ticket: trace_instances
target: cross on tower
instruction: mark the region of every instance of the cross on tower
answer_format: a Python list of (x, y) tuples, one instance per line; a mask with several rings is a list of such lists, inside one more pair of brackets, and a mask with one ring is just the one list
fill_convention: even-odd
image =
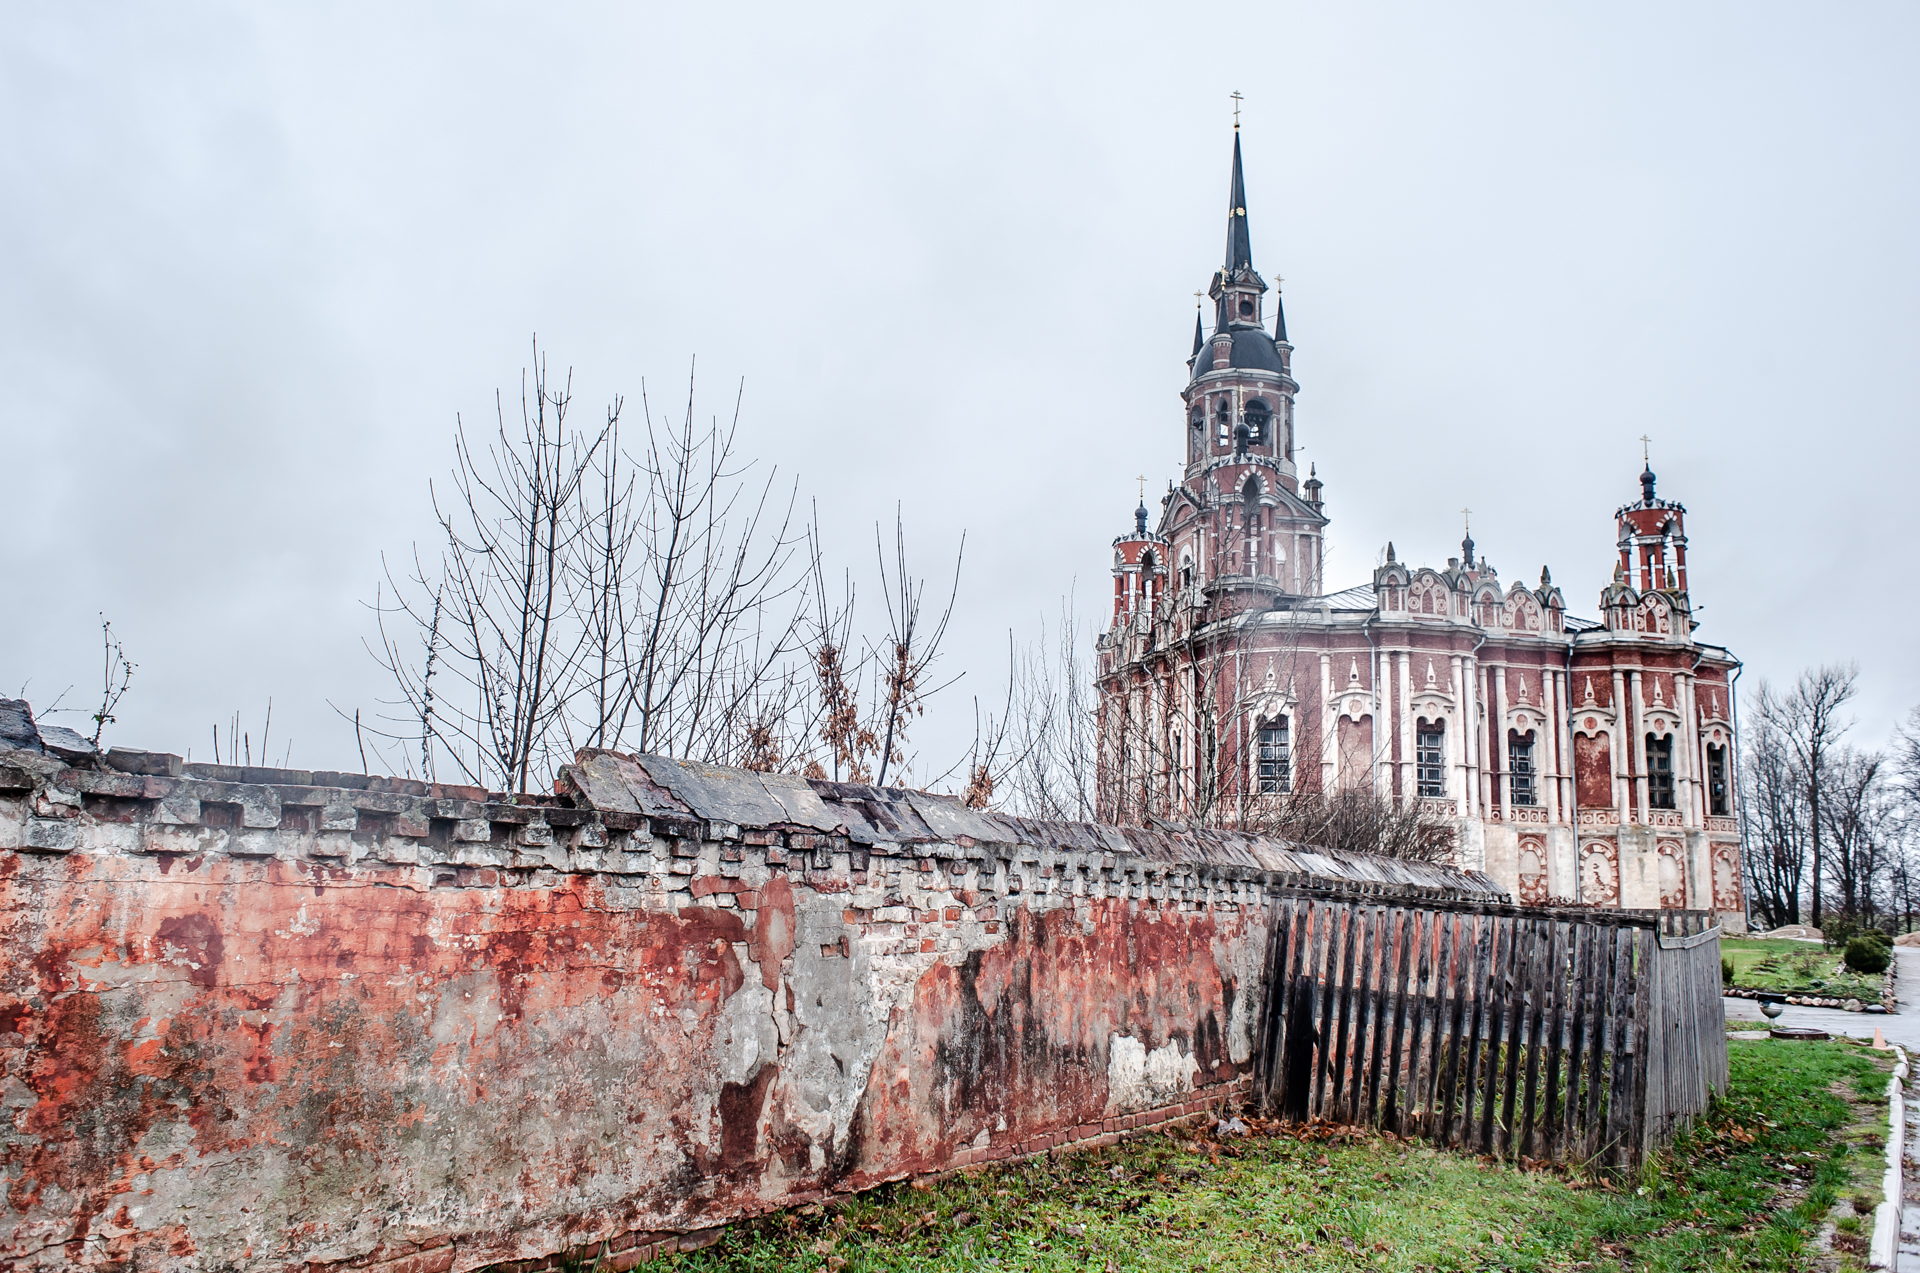
[(1640, 438), (1643, 444), (1643, 465), (1650, 467), (1649, 449), (1650, 439), (1647, 435), (1643, 434)]
[(1137, 478), (1139, 485), (1139, 493), (1140, 502), (1144, 505), (1144, 484), (1147, 479), (1143, 474)]
[(1470, 536), (1470, 516), (1471, 512), (1470, 508), (1463, 508), (1463, 528)]
[(1243, 99), (1242, 94), (1237, 90), (1229, 94), (1234, 103), (1234, 128), (1237, 132), (1240, 126), (1240, 105)]

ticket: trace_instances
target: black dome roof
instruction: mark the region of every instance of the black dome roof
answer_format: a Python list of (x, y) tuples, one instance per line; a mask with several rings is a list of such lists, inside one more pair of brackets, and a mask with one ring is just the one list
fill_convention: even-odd
[[(1274, 338), (1262, 328), (1257, 327), (1231, 328), (1232, 340), (1229, 367), (1264, 370), (1284, 375), (1284, 369)], [(1200, 350), (1193, 360), (1192, 372), (1194, 379), (1215, 369), (1213, 344), (1209, 340)]]

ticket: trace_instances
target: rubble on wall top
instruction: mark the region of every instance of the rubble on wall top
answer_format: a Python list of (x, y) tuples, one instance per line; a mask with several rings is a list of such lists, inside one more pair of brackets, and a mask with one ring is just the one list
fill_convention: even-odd
[(1500, 899), (1506, 896), (1486, 875), (1442, 866), (1326, 851), (1233, 831), (1156, 829), (1042, 821), (966, 806), (953, 796), (720, 767), (687, 760), (584, 748), (562, 771), (553, 795), (497, 793), (476, 787), (345, 772), (186, 763), (177, 755), (120, 748), (79, 750), (34, 724), (22, 705), (0, 700), (0, 802), (32, 797), (31, 821), (85, 820), (88, 799), (131, 802), (135, 820), (185, 827), (212, 823), (202, 805), (231, 807), (236, 830), (284, 830), (289, 811), (316, 810), (321, 831), (354, 830), (363, 814), (402, 819), (418, 837), (435, 821), (474, 827), (455, 838), (481, 837), (487, 826), (575, 828), (585, 826), (696, 840), (739, 841), (745, 833), (819, 837), (880, 854), (1021, 858), (1048, 852), (1091, 854), (1136, 861), (1146, 873), (1182, 866), (1282, 877), (1291, 885), (1372, 892)]

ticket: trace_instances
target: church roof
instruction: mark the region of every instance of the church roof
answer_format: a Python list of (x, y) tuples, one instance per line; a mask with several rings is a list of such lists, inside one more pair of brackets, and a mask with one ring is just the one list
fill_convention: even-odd
[(1230, 278), (1239, 270), (1252, 268), (1250, 242), (1239, 133), (1237, 123), (1234, 138), (1229, 207), (1229, 218), (1225, 262), (1225, 274)]
[[(1266, 370), (1278, 374), (1286, 373), (1273, 337), (1259, 327), (1230, 328), (1233, 340), (1229, 357), (1229, 366), (1233, 368)], [(1193, 361), (1193, 376), (1197, 378), (1215, 369), (1213, 345), (1209, 341), (1196, 354)]]
[(1377, 606), (1377, 597), (1373, 584), (1363, 584), (1334, 593), (1324, 595), (1318, 600), (1330, 609), (1341, 610), (1374, 610)]

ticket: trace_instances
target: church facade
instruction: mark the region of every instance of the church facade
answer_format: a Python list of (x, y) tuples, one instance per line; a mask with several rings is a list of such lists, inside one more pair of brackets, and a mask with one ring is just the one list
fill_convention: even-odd
[(1131, 533), (1114, 540), (1111, 626), (1097, 639), (1100, 815), (1111, 821), (1270, 829), (1298, 802), (1358, 788), (1452, 828), (1459, 865), (1485, 871), (1524, 904), (1715, 910), (1733, 931), (1745, 929), (1735, 793), (1734, 683), (1741, 664), (1724, 648), (1696, 641), (1689, 597), (1684, 506), (1657, 496), (1650, 466), (1639, 475), (1639, 497), (1614, 512), (1616, 567), (1593, 620), (1573, 618), (1544, 568), (1537, 587), (1502, 582), (1469, 538), (1443, 568), (1400, 563), (1391, 544), (1370, 583), (1330, 593), (1323, 587), (1321, 549), (1329, 515), (1317, 472), (1302, 482), (1295, 463), (1295, 381), (1282, 301), (1253, 268), (1239, 138), (1235, 132), (1225, 262), (1210, 284), (1214, 324), (1196, 328), (1179, 432), (1185, 468), (1153, 519), (1142, 501)]

